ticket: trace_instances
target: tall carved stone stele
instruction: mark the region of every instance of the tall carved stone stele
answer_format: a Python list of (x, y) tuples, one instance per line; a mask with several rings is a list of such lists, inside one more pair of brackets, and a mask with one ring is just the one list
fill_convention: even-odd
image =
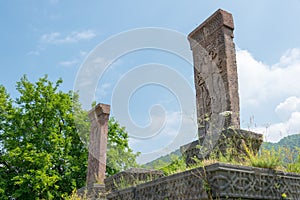
[[(188, 37), (193, 55), (194, 65), (194, 75), (196, 94), (198, 132), (199, 140), (190, 143), (181, 147), (181, 151), (185, 155), (187, 165), (194, 164), (194, 159), (195, 155), (199, 160), (209, 157), (211, 153), (214, 149), (223, 154), (227, 152), (228, 143), (230, 142), (231, 148), (236, 150), (239, 154), (245, 152), (243, 143), (253, 150), (253, 152), (257, 152), (262, 142), (262, 135), (248, 131), (240, 130), (238, 80), (235, 47), (233, 40), (233, 33), (234, 27), (233, 18), (231, 14), (223, 10), (219, 9), (198, 27), (188, 35)], [(199, 144), (201, 147), (199, 150)]]
[(110, 109), (110, 105), (102, 104), (97, 104), (89, 113), (89, 117), (91, 121), (91, 129), (89, 143), (88, 167), (87, 172), (87, 177), (86, 179), (88, 187), (93, 187), (94, 184), (98, 183), (102, 184), (104, 183), (106, 168), (106, 154), (107, 146), (108, 128), (108, 124)]
[(231, 127), (236, 129), (240, 129), (239, 109), (238, 78), (235, 51), (235, 46), (233, 40), (233, 33), (234, 27), (233, 18), (231, 14), (223, 10), (219, 9), (203, 23), (193, 31), (188, 36), (193, 54), (194, 62), (194, 76), (196, 92), (197, 117), (198, 123), (198, 133), (200, 138), (205, 136), (210, 126), (209, 122), (217, 117), (222, 113), (227, 111), (229, 114), (224, 122), (217, 120), (214, 122), (213, 126), (223, 126), (218, 129)]

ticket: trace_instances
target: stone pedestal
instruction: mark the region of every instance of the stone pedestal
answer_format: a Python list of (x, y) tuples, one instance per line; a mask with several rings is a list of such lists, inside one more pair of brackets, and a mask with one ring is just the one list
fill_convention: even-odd
[(208, 159), (211, 155), (213, 153), (217, 158), (220, 153), (224, 156), (229, 153), (232, 156), (236, 156), (236, 159), (242, 158), (244, 156), (248, 156), (245, 149), (245, 145), (254, 155), (259, 151), (260, 146), (263, 142), (263, 138), (261, 134), (258, 134), (250, 131), (242, 130), (227, 129), (227, 130), (223, 131), (213, 147), (207, 145), (211, 143), (208, 141), (204, 142), (204, 138), (185, 145), (180, 148), (182, 154), (186, 160), (186, 164), (189, 166), (195, 165), (197, 160), (200, 161), (204, 159)]

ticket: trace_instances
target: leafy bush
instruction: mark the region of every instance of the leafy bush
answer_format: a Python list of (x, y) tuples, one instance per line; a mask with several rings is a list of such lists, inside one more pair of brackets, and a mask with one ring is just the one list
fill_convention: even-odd
[(287, 171), (290, 172), (300, 173), (300, 153), (298, 153), (298, 157), (296, 161), (292, 163), (289, 163), (287, 166)]
[(168, 175), (184, 171), (185, 169), (186, 171), (186, 166), (185, 161), (182, 157), (174, 156), (172, 156), (171, 159), (171, 163), (169, 165), (159, 168), (159, 170), (161, 170), (166, 174), (164, 175)]
[(263, 168), (275, 169), (283, 165), (282, 156), (282, 149), (276, 150), (273, 147), (271, 150), (263, 149), (256, 155), (254, 155), (248, 151), (249, 161), (251, 166)]

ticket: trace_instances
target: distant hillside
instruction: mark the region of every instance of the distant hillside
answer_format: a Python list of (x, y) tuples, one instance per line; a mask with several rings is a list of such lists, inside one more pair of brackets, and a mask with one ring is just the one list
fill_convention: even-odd
[[(283, 147), (291, 149), (293, 151), (299, 150), (300, 146), (300, 134), (295, 134), (297, 135), (292, 135), (285, 137), (278, 142), (279, 143), (264, 142), (262, 145), (263, 148), (269, 149), (273, 148), (278, 149), (279, 147)], [(171, 163), (172, 157), (176, 156), (178, 157), (182, 156), (181, 155), (180, 149), (177, 149), (177, 150), (165, 156), (161, 156), (161, 157), (157, 159), (145, 164), (143, 167), (149, 168), (153, 168), (155, 166), (162, 166), (167, 164), (165, 163)]]
[(171, 163), (172, 159), (172, 157), (180, 157), (181, 155), (180, 149), (178, 149), (165, 156), (162, 156), (150, 162), (143, 165), (143, 167), (148, 168), (154, 168), (154, 166), (160, 166), (162, 167), (168, 163), (168, 164)]
[(279, 147), (283, 147), (292, 149), (293, 150), (297, 150), (295, 149), (300, 148), (300, 134), (295, 134), (297, 135), (292, 135), (285, 137), (282, 139), (277, 143), (264, 142), (262, 146), (268, 149), (269, 149), (273, 147), (276, 149)]

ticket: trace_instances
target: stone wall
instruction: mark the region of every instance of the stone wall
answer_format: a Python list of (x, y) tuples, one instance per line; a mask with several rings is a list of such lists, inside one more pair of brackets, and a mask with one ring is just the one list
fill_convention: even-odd
[(203, 168), (201, 167), (158, 179), (133, 187), (113, 192), (107, 195), (107, 199), (112, 200), (169, 200), (173, 199), (180, 200), (199, 200), (218, 199), (223, 200), (228, 199), (251, 200), (281, 200), (283, 195), (287, 197), (283, 199), (298, 200), (300, 199), (300, 174), (290, 173), (286, 173), (269, 169), (241, 166), (220, 163), (216, 163)]
[(137, 186), (136, 187), (132, 187), (118, 191), (115, 191), (107, 195), (107, 200), (154, 200), (179, 199), (184, 200), (188, 199), (190, 200), (207, 199), (207, 195), (204, 189), (203, 182), (201, 175), (202, 169), (195, 169), (165, 177), (160, 178)]
[(106, 191), (114, 191), (121, 188), (126, 187), (126, 185), (136, 185), (140, 183), (152, 181), (164, 176), (164, 172), (157, 170), (145, 169), (137, 168), (133, 168), (126, 170), (109, 177), (105, 179), (105, 185)]
[[(241, 166), (217, 163), (206, 168), (207, 174), (207, 179), (211, 188), (212, 194), (215, 197), (221, 197), (223, 200), (225, 197), (229, 197), (233, 199), (257, 199), (270, 200), (287, 199), (300, 200), (300, 174), (290, 173), (286, 173), (279, 171), (271, 169), (266, 169), (253, 167)], [(286, 198), (282, 198), (282, 195), (286, 195)]]

